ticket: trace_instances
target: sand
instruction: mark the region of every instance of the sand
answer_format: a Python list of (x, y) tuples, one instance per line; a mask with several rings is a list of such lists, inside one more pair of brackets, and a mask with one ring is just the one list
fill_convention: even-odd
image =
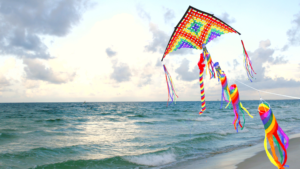
[[(163, 167), (166, 169), (207, 169), (277, 169), (277, 167), (272, 164), (269, 160), (264, 150), (263, 141), (255, 146), (250, 146), (246, 148), (235, 150), (231, 152), (219, 154), (215, 155), (215, 156), (204, 159), (194, 159), (182, 162), (178, 162), (174, 167), (174, 165), (167, 167)], [(288, 155), (288, 159), (286, 163), (290, 167), (285, 169), (295, 169), (300, 168), (300, 161), (299, 157), (300, 153), (300, 134), (295, 134), (297, 135), (290, 136), (290, 142), (289, 146), (287, 150)]]
[[(242, 162), (237, 165), (237, 169), (256, 169), (260, 168), (265, 169), (274, 169), (278, 168), (274, 166), (269, 160), (264, 150), (260, 152), (251, 158), (249, 158)], [(299, 158), (300, 152), (300, 138), (294, 138), (290, 140), (290, 145), (287, 150), (288, 158), (286, 164), (289, 165), (289, 168), (292, 169), (300, 168), (300, 162)]]

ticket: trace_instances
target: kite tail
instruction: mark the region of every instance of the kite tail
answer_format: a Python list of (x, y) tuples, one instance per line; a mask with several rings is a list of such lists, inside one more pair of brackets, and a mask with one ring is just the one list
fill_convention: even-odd
[(238, 124), (240, 124), (239, 121), (240, 118), (237, 110), (236, 107), (233, 106), (233, 108), (235, 116), (233, 123), (234, 127), (234, 128), (238, 133)]
[(218, 62), (215, 62), (214, 65), (214, 67), (217, 73), (216, 72), (218, 79), (219, 82), (221, 77), (222, 72), (221, 67), (220, 67)]
[(210, 79), (215, 78), (215, 73), (212, 60), (210, 54), (208, 54), (206, 55), (207, 63), (207, 69), (208, 67), (207, 71), (208, 69), (210, 74)]
[(204, 87), (203, 76), (203, 72), (205, 72), (200, 70), (199, 77), (200, 88), (201, 98), (201, 111), (199, 113), (200, 115), (206, 110), (205, 99)]
[(225, 108), (227, 108), (229, 105), (229, 109), (231, 109), (231, 103), (230, 105), (231, 101), (230, 92), (228, 88), (228, 85), (227, 88), (225, 90), (226, 98), (228, 98), (228, 100), (225, 99), (228, 103)]
[[(225, 73), (224, 72), (220, 75), (220, 79), (222, 87), (222, 99), (223, 97), (225, 101), (228, 102), (227, 106), (224, 108), (227, 108), (231, 101), (230, 94), (228, 87), (227, 78)], [(221, 102), (221, 106), (222, 108), (222, 104)]]
[(168, 93), (168, 99), (167, 106), (169, 105), (169, 101), (170, 97), (171, 99), (170, 105), (173, 101), (174, 99), (175, 103), (176, 105), (176, 96), (178, 99), (178, 97), (175, 90), (175, 85), (174, 87), (173, 82), (170, 74), (169, 74), (165, 65), (163, 65), (164, 70), (165, 74), (166, 81), (167, 85)]
[(247, 112), (248, 115), (252, 118), (254, 117), (248, 112), (246, 108), (245, 109), (240, 101), (240, 107), (246, 112)]
[(203, 46), (203, 56), (206, 58), (207, 62), (207, 67), (206, 71), (209, 70), (210, 75), (210, 79), (215, 78), (215, 76), (214, 65), (213, 67), (214, 63), (212, 61), (211, 56), (208, 51), (204, 43)]
[(256, 74), (252, 66), (252, 63), (250, 59), (244, 46), (244, 44), (242, 40), (241, 41), (243, 47), (244, 59), (244, 64), (247, 74), (248, 78), (252, 83), (251, 78), (255, 78), (253, 76), (253, 73)]
[(222, 76), (223, 74), (221, 68), (218, 62), (215, 62), (214, 64), (214, 68), (215, 68), (218, 79), (219, 82), (221, 80), (222, 89), (221, 100), (221, 105), (220, 109), (222, 109), (223, 99), (227, 101), (228, 102), (226, 99), (224, 91), (222, 82), (221, 78), (224, 76)]
[[(264, 147), (267, 155), (271, 163), (280, 169), (284, 169), (284, 167), (290, 167), (287, 165), (285, 165), (287, 160), (287, 154), (286, 149), (288, 148), (289, 144), (289, 139), (287, 136), (279, 126), (273, 113), (268, 103), (261, 103), (258, 108), (259, 113), (265, 129), (265, 134)], [(277, 145), (279, 154), (280, 154), (280, 161), (279, 163), (278, 158), (275, 151), (274, 143)], [(271, 149), (272, 155), (269, 153), (267, 145), (267, 139), (268, 139)], [(286, 140), (286, 144), (284, 144), (284, 140)], [(279, 136), (281, 136), (281, 140), (280, 138)]]
[[(244, 111), (247, 112), (250, 117), (253, 118), (253, 117), (243, 106), (241, 102), (240, 102), (238, 89), (236, 84), (234, 84), (229, 87), (231, 101), (235, 115), (234, 124), (235, 128), (237, 131), (238, 132), (238, 125), (239, 124), (241, 128), (242, 131), (245, 125), (245, 115)], [(241, 125), (240, 119), (240, 115), (242, 113), (243, 115), (243, 125)], [(239, 112), (240, 110), (240, 113)]]

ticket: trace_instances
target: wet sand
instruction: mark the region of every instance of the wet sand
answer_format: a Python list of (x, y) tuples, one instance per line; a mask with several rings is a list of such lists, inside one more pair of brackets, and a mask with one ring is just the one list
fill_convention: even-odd
[[(237, 169), (255, 169), (259, 168), (270, 169), (276, 169), (277, 167), (272, 164), (269, 160), (264, 150), (260, 152), (251, 158), (249, 158), (242, 162), (237, 165)], [(294, 138), (290, 140), (290, 144), (287, 150), (288, 158), (286, 164), (290, 166), (288, 167), (291, 169), (295, 168), (300, 168), (300, 162), (299, 158), (300, 152), (300, 138)]]
[[(177, 163), (178, 164), (167, 167), (164, 167), (164, 169), (183, 169), (181, 168), (190, 169), (277, 169), (277, 167), (272, 164), (268, 158), (264, 149), (263, 141), (255, 146), (251, 146), (244, 148), (232, 151), (232, 152), (218, 154), (212, 157), (204, 159), (195, 159)], [(287, 169), (293, 169), (300, 168), (300, 162), (299, 158), (300, 152), (300, 134), (296, 134), (291, 136), (289, 146), (287, 150), (288, 156), (287, 160), (286, 165), (289, 165), (289, 168), (285, 167)], [(272, 152), (269, 150), (270, 154)]]

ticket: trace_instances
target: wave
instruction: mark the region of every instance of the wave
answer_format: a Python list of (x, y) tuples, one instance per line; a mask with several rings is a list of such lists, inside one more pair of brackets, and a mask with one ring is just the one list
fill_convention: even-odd
[(52, 119), (44, 120), (47, 122), (60, 122), (64, 120), (62, 119), (56, 118), (58, 119)]
[(97, 160), (85, 160), (81, 159), (75, 160), (71, 160), (60, 162), (49, 164), (35, 166), (30, 168), (31, 169), (35, 169), (54, 168), (58, 169), (73, 168), (99, 168), (103, 169), (120, 168), (130, 168), (130, 169), (138, 167), (139, 166), (135, 164), (130, 162), (120, 157), (114, 157), (105, 159)]
[(19, 130), (15, 129), (11, 128), (12, 129), (0, 129), (1, 134), (3, 132), (15, 132)]
[[(0, 133), (0, 139), (9, 139), (16, 138), (17, 136), (17, 134), (15, 133)], [(1, 141), (2, 140), (0, 140), (0, 141)]]
[(125, 157), (122, 158), (132, 163), (139, 164), (139, 165), (154, 166), (159, 166), (171, 163), (176, 161), (176, 155), (172, 152), (162, 152), (164, 153), (156, 154), (146, 154), (137, 156)]
[(57, 156), (66, 155), (70, 154), (73, 155), (77, 153), (80, 154), (81, 151), (86, 150), (86, 146), (84, 145), (72, 145), (74, 146), (61, 147), (57, 148), (53, 148), (39, 147), (31, 149), (27, 151), (22, 151), (11, 153), (0, 153), (0, 159), (9, 158), (17, 158), (21, 159), (30, 158), (43, 158), (46, 153), (48, 157), (52, 157)]
[(131, 118), (138, 118), (136, 117), (140, 118), (149, 117), (147, 115), (139, 114), (137, 115), (131, 115), (126, 117)]
[(289, 118), (283, 117), (280, 118), (279, 116), (277, 119), (277, 121), (291, 122), (295, 121), (299, 121), (300, 119), (300, 118), (294, 117)]
[(164, 151), (164, 152), (159, 151), (153, 153), (137, 155), (135, 156), (117, 156), (109, 158), (101, 159), (92, 159), (84, 160), (86, 159), (70, 160), (48, 164), (31, 167), (35, 169), (52, 168), (58, 168), (56, 169), (65, 168), (101, 168), (105, 169), (112, 168), (145, 168), (159, 166), (171, 163), (176, 161), (176, 157), (174, 153), (168, 151), (168, 152)]

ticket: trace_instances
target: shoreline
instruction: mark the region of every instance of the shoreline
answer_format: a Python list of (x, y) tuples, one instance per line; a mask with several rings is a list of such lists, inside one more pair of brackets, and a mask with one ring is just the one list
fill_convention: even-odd
[[(221, 154), (216, 155), (208, 158), (202, 159), (197, 159), (180, 162), (174, 165), (162, 168), (167, 169), (179, 169), (183, 168), (188, 169), (221, 169), (219, 168), (226, 169), (255, 169), (259, 168), (270, 169), (276, 169), (277, 167), (272, 164), (268, 158), (264, 150), (263, 141), (255, 145), (244, 148), (239, 149), (229, 152)], [(296, 134), (290, 135), (290, 144), (287, 150), (288, 156), (287, 160), (286, 165), (289, 165), (289, 169), (294, 168), (300, 165), (300, 161), (296, 162), (300, 153), (300, 133)]]
[[(237, 169), (245, 169), (243, 168), (252, 169), (262, 168), (267, 169), (273, 169), (278, 168), (272, 164), (266, 154), (265, 150), (264, 150), (257, 153), (252, 157), (246, 159), (242, 162), (237, 164)], [(288, 164), (290, 169), (291, 168), (295, 168), (300, 165), (300, 161), (297, 161), (300, 153), (300, 138), (299, 136), (297, 137), (291, 137), (289, 142), (289, 146), (287, 150), (288, 158), (286, 164), (287, 166)], [(284, 167), (287, 168), (289, 168), (288, 167)]]

